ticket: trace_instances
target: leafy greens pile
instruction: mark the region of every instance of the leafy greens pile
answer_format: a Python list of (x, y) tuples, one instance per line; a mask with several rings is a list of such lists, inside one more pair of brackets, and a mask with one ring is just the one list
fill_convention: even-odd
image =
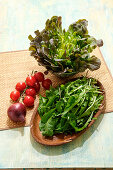
[(38, 111), (41, 118), (39, 125), (40, 130), (41, 130), (43, 135), (46, 136), (53, 136), (54, 134), (61, 133), (66, 133), (78, 132), (86, 128), (89, 123), (92, 119), (94, 115), (98, 110), (102, 100), (103, 100), (103, 96), (102, 93), (97, 85), (97, 81), (95, 80), (96, 79), (83, 77), (71, 82), (66, 83), (65, 85), (63, 84), (61, 85), (56, 88), (51, 87), (51, 89), (46, 91), (46, 97), (44, 97), (40, 96), (39, 103)]
[(31, 52), (32, 50), (31, 55), (37, 60), (39, 64), (44, 66), (49, 70), (50, 70), (55, 74), (61, 77), (63, 77), (76, 74), (77, 73), (85, 71), (88, 68), (92, 71), (100, 68), (101, 62), (95, 55), (90, 56), (90, 53), (98, 46), (96, 45), (100, 46), (104, 45), (102, 40), (98, 40), (98, 41), (93, 37), (89, 35), (88, 36), (87, 24), (88, 26), (88, 21), (84, 19), (81, 19), (74, 23), (70, 25), (67, 31), (66, 32), (64, 28), (62, 31), (62, 26), (61, 17), (53, 16), (49, 21), (49, 18), (46, 22), (45, 29), (40, 32), (39, 30), (35, 31), (36, 36), (34, 39), (30, 34), (28, 38), (31, 41), (29, 49)]

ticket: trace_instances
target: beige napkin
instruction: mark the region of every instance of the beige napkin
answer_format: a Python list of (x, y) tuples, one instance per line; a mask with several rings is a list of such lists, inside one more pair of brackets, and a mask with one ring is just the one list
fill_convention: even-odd
[[(10, 97), (10, 92), (15, 89), (15, 86), (17, 82), (21, 81), (25, 81), (26, 78), (28, 74), (29, 74), (34, 70), (40, 71), (43, 72), (45, 71), (45, 68), (41, 66), (38, 66), (38, 64), (33, 57), (30, 56), (30, 52), (26, 50), (21, 51), (1, 53), (0, 54), (0, 130), (8, 129), (13, 128), (24, 126), (29, 126), (30, 124), (31, 117), (35, 108), (36, 108), (38, 101), (38, 94), (35, 101), (35, 104), (33, 108), (27, 109), (26, 123), (24, 124), (19, 123), (15, 123), (8, 119), (7, 112), (8, 107), (12, 104), (9, 95)], [(91, 76), (99, 80), (103, 85), (105, 89), (106, 93), (106, 108), (105, 112), (112, 112), (113, 110), (113, 80), (111, 75), (108, 69), (100, 51), (98, 47), (93, 53), (101, 60), (101, 65), (100, 69), (93, 72), (89, 71), (87, 76)], [(64, 81), (49, 73), (46, 77), (50, 78), (53, 82), (53, 86), (55, 86)], [(86, 74), (86, 72), (82, 73), (72, 77), (75, 77)], [(39, 93), (44, 94), (45, 91), (44, 91), (42, 87)]]

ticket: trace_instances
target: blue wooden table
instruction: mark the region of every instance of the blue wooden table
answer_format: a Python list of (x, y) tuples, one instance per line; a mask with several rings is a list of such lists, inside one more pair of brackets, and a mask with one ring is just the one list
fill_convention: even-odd
[[(113, 9), (113, 0), (58, 0), (18, 0), (20, 1), (12, 0), (0, 0), (0, 52), (28, 49), (29, 45), (28, 35), (33, 33), (36, 29), (42, 30), (44, 26), (46, 19), (54, 15), (62, 16), (63, 27), (67, 28), (69, 24), (81, 18), (86, 18), (89, 22), (89, 32), (98, 39), (102, 38), (104, 42), (104, 45), (101, 49), (102, 53), (107, 64), (113, 76), (113, 73)], [(101, 115), (94, 125), (84, 134), (74, 141), (70, 143), (63, 146), (53, 147), (46, 147), (34, 142), (34, 141), (30, 135), (30, 128), (28, 127), (9, 130), (4, 131), (0, 131), (0, 168), (34, 168), (75, 167), (113, 167), (113, 113), (108, 113), (104, 115)]]

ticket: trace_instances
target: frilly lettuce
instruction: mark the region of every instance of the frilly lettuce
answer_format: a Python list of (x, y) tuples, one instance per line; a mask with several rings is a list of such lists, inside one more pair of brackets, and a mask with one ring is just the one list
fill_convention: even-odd
[(49, 21), (49, 19), (47, 20), (45, 25), (45, 29), (40, 32), (39, 30), (35, 31), (36, 35), (34, 39), (30, 34), (28, 38), (31, 41), (29, 49), (31, 51), (31, 55), (38, 61), (39, 65), (42, 65), (46, 67), (46, 68), (54, 73), (59, 76), (62, 77), (73, 75), (77, 73), (85, 71), (87, 68), (91, 70), (92, 71), (99, 69), (101, 62), (95, 55), (91, 56), (90, 53), (98, 46), (102, 46), (104, 41), (100, 40), (96, 40), (92, 35), (91, 37), (88, 33), (87, 27), (88, 25), (88, 21), (84, 19), (81, 19), (74, 23), (69, 26), (68, 30), (62, 29), (62, 23), (61, 19), (63, 18), (57, 16), (53, 16)]

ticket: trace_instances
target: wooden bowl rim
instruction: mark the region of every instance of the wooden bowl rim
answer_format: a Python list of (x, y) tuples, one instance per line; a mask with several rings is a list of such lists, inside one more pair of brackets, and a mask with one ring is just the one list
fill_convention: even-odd
[[(35, 140), (37, 142), (43, 145), (52, 146), (56, 146), (68, 143), (72, 141), (78, 137), (86, 131), (87, 131), (90, 126), (92, 126), (92, 125), (96, 120), (96, 119), (105, 109), (105, 103), (106, 97), (105, 90), (102, 84), (99, 80), (95, 79), (97, 81), (97, 85), (100, 87), (100, 91), (102, 91), (102, 95), (104, 96), (103, 102), (102, 100), (101, 105), (99, 108), (98, 112), (94, 114), (96, 115), (93, 116), (93, 118), (96, 118), (91, 120), (91, 121), (86, 128), (79, 132), (73, 134), (67, 141), (63, 141), (55, 144), (56, 143), (50, 144), (52, 143), (43, 143), (42, 140), (41, 140), (38, 138), (37, 137), (35, 134), (33, 128), (34, 130), (33, 121), (34, 123), (34, 119), (37, 114), (39, 115), (37, 110), (38, 108), (39, 102), (33, 113), (30, 123), (30, 131), (32, 136)], [(67, 80), (60, 84), (60, 85), (63, 84), (67, 83), (68, 82), (75, 81), (77, 79), (83, 78), (84, 76), (79, 76), (81, 77), (78, 77)], [(92, 77), (87, 77), (85, 76), (85, 77), (89, 79), (90, 78), (94, 78)]]

